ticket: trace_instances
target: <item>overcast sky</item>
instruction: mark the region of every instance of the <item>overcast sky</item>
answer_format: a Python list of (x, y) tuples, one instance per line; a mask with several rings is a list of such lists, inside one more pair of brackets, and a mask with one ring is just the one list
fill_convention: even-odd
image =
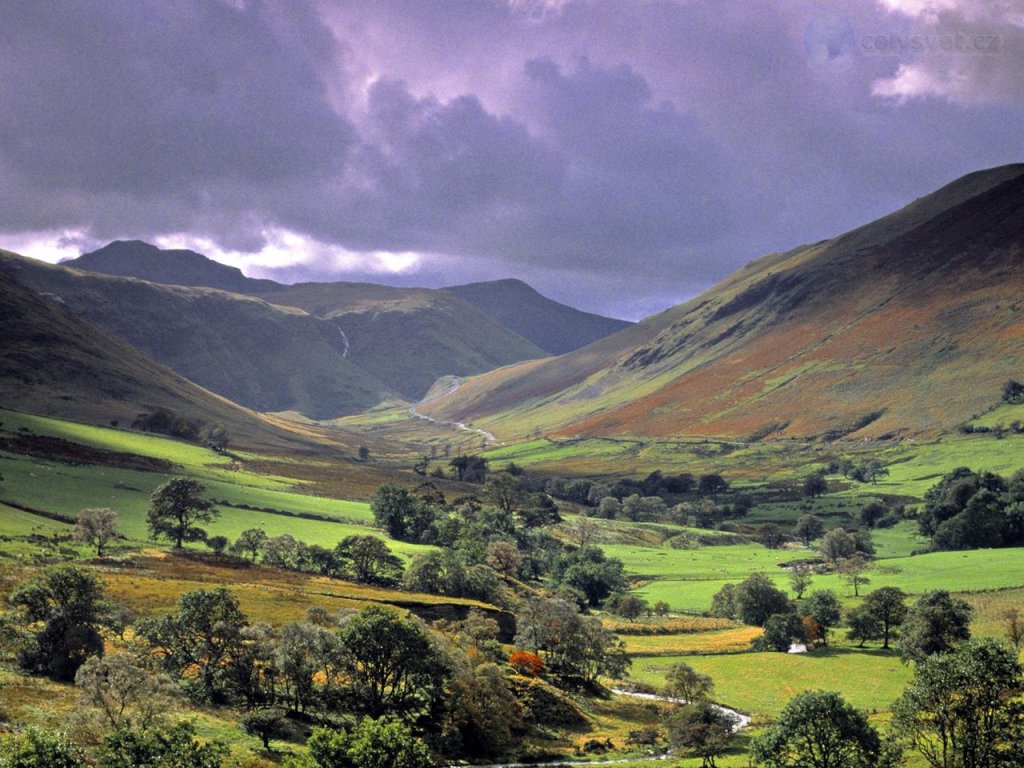
[(1024, 0), (728, 0), (684, 1), (516, 0), (305, 2), (278, 0), (111, 0), (52, 2), (5, 0), (0, 5), (0, 246), (54, 262), (118, 239), (139, 238), (167, 247), (190, 247), (253, 274), (282, 280), (339, 279), (436, 286), (516, 275), (551, 297), (600, 313), (637, 318), (692, 296), (761, 254), (828, 237), (871, 220), (971, 170), (1024, 160)]

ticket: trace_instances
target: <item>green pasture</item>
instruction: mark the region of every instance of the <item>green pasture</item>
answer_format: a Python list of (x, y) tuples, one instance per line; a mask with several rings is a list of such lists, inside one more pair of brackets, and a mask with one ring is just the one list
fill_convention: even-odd
[(896, 652), (831, 646), (803, 654), (757, 653), (645, 657), (635, 659), (631, 672), (631, 679), (661, 687), (665, 673), (674, 663), (685, 662), (700, 672), (711, 676), (715, 684), (714, 700), (759, 718), (776, 717), (793, 696), (806, 690), (820, 689), (838, 691), (853, 705), (869, 711), (887, 709), (909, 683), (913, 673), (912, 666), (901, 663)]

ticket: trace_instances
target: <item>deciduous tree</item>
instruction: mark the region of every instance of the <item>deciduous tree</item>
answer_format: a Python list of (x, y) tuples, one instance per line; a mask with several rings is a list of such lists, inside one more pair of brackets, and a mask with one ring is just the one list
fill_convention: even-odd
[(929, 656), (950, 651), (970, 638), (970, 626), (973, 610), (965, 601), (952, 597), (948, 591), (936, 590), (922, 596), (908, 611), (902, 626), (899, 644), (901, 657), (905, 660), (921, 661)]
[(1021, 707), (1014, 702), (1024, 689), (1020, 666), (1015, 652), (991, 638), (965, 643), (952, 651), (927, 657), (917, 665), (913, 681), (893, 707), (893, 731), (901, 740), (920, 753), (933, 768), (995, 768), (1020, 764), (1024, 753), (1024, 719)]
[(117, 536), (118, 513), (110, 508), (88, 508), (82, 510), (77, 517), (74, 533), (74, 539), (95, 547), (96, 557), (102, 557), (104, 549), (108, 542)]
[(203, 498), (206, 488), (194, 479), (183, 477), (175, 477), (162, 485), (153, 493), (147, 519), (150, 533), (155, 538), (165, 536), (174, 542), (175, 548), (180, 549), (185, 541), (195, 541), (204, 540), (206, 533), (196, 524), (213, 522), (220, 514), (213, 506), (211, 502)]
[(863, 713), (846, 703), (838, 693), (815, 691), (799, 694), (787, 704), (776, 723), (753, 741), (751, 750), (754, 761), (770, 768), (878, 768), (882, 752), (881, 740)]

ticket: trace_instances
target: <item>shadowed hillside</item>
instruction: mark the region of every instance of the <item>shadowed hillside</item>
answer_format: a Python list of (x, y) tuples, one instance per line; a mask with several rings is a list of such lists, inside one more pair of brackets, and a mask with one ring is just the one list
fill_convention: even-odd
[(563, 354), (610, 335), (629, 326), (629, 322), (584, 312), (544, 297), (524, 282), (513, 279), (506, 279), (451, 287), (445, 290), (474, 304), (483, 312), (551, 354)]
[(555, 359), (523, 364), (465, 381), (454, 393), (425, 404), (421, 411), (443, 418), (471, 421), (505, 439), (541, 428), (564, 435), (718, 435), (740, 437), (877, 435), (934, 432), (949, 428), (998, 401), (1004, 380), (1024, 375), (1024, 316), (1019, 298), (1024, 290), (1024, 164), (973, 173), (889, 216), (834, 239), (760, 258), (701, 296), (582, 349)]
[[(0, 376), (0, 402), (7, 408), (103, 424), (116, 420), (127, 427), (140, 412), (164, 408), (196, 421), (226, 424), (235, 442), (259, 448), (308, 447), (311, 443), (265, 422), (261, 417), (199, 387), (67, 311), (56, 298), (40, 296), (18, 284), (0, 270)], [(0, 251), (4, 259), (12, 255)]]

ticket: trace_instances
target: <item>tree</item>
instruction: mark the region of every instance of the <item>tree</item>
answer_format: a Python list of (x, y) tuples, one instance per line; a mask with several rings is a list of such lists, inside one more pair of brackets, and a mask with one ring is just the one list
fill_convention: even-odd
[(717, 593), (713, 595), (709, 613), (714, 617), (733, 619), (737, 618), (736, 597), (736, 585), (732, 584), (724, 584)]
[[(341, 665), (341, 648), (337, 636), (323, 627), (303, 622), (292, 622), (283, 627), (276, 649), (276, 666), (284, 689), (285, 697), (291, 700), (292, 710), (301, 713), (305, 712), (308, 706), (316, 701), (329, 702), (333, 695), (331, 688)], [(318, 694), (315, 683), (318, 677), (324, 680), (324, 690)]]
[(232, 546), (232, 551), (240, 555), (248, 554), (252, 562), (255, 562), (259, 554), (262, 552), (267, 540), (267, 535), (262, 529), (254, 528), (250, 528), (242, 531)]
[(714, 689), (714, 683), (710, 676), (700, 673), (684, 662), (678, 662), (669, 669), (665, 677), (666, 681), (661, 695), (691, 704), (710, 699)]
[(487, 460), (480, 456), (474, 455), (467, 455), (463, 456), (458, 456), (449, 462), (455, 474), (455, 479), (464, 482), (481, 484), (485, 482), (487, 475)]
[(882, 754), (881, 739), (862, 713), (845, 702), (839, 694), (832, 692), (813, 691), (797, 695), (786, 706), (777, 721), (752, 742), (751, 753), (755, 761), (770, 768), (877, 768)]
[(514, 542), (506, 541), (494, 541), (488, 544), (486, 561), (489, 566), (506, 578), (513, 578), (518, 571), (522, 561), (522, 555)]
[(905, 604), (906, 595), (901, 589), (894, 587), (883, 587), (866, 595), (862, 608), (879, 624), (883, 641), (883, 648), (888, 649), (894, 629), (903, 623), (907, 615), (907, 608)]
[(784, 535), (779, 527), (772, 523), (765, 523), (758, 528), (757, 535), (763, 545), (769, 549), (777, 549), (784, 543), (785, 539)]
[(625, 588), (624, 566), (621, 560), (607, 557), (601, 548), (594, 546), (589, 546), (563, 556), (556, 565), (554, 574), (561, 582), (578, 590), (584, 594), (590, 606), (596, 606), (613, 593), (621, 591)]
[(437, 694), (447, 673), (420, 623), (399, 617), (392, 609), (372, 605), (363, 609), (340, 630), (339, 637), (343, 651), (339, 666), (346, 679), (346, 692), (351, 698), (354, 711), (378, 718), (385, 713), (402, 714), (421, 709), (425, 700)]
[(833, 563), (846, 558), (852, 557), (857, 550), (857, 544), (856, 539), (842, 528), (837, 528), (830, 531), (822, 537), (819, 547), (822, 556)]
[(179, 694), (174, 682), (165, 675), (152, 673), (134, 654), (121, 652), (91, 658), (79, 668), (75, 677), (75, 685), (80, 690), (82, 703), (97, 709), (106, 726), (113, 730), (134, 725), (144, 731), (152, 725), (170, 708), (174, 698)]
[(876, 525), (888, 512), (885, 506), (876, 502), (872, 502), (863, 506), (860, 511), (860, 523), (869, 529), (873, 529)]
[(145, 732), (127, 728), (116, 731), (107, 738), (99, 751), (98, 768), (193, 768), (220, 768), (228, 751), (221, 742), (201, 742), (196, 738), (194, 726), (188, 722), (181, 722), (166, 730), (151, 729)]
[(671, 609), (670, 605), (665, 601), (658, 601), (654, 604), (653, 609), (656, 615), (660, 617), (664, 617), (668, 615)]
[(648, 605), (645, 600), (635, 595), (624, 595), (616, 600), (612, 609), (615, 614), (632, 622), (644, 614), (648, 609)]
[(686, 750), (702, 758), (701, 768), (715, 768), (715, 759), (724, 753), (737, 722), (734, 716), (705, 700), (683, 707), (670, 715), (668, 719), (668, 735), (670, 743), (677, 749)]
[(785, 593), (777, 588), (771, 580), (763, 573), (753, 573), (736, 586), (733, 598), (736, 618), (749, 625), (764, 626), (769, 616), (779, 613), (787, 613), (790, 609), (789, 600)]
[(522, 480), (518, 477), (505, 473), (499, 473), (488, 478), (482, 493), (484, 501), (500, 509), (508, 515), (513, 515), (517, 513), (524, 507), (526, 500), (526, 494)]
[(118, 513), (110, 508), (88, 508), (82, 510), (78, 515), (73, 535), (76, 540), (95, 547), (97, 557), (102, 557), (104, 548), (109, 541), (118, 535), (117, 529)]
[(200, 438), (201, 442), (216, 452), (221, 453), (225, 452), (230, 444), (230, 433), (224, 425), (219, 423), (214, 423), (204, 427), (200, 432)]
[(364, 445), (360, 445), (358, 448), (357, 453), (359, 461), (364, 462), (368, 461), (370, 457), (370, 449)]
[(1003, 386), (1002, 395), (1003, 401), (1011, 404), (1024, 402), (1024, 387), (1021, 383), (1011, 379), (1006, 381)]
[(909, 609), (902, 625), (899, 646), (901, 657), (905, 660), (922, 661), (928, 656), (953, 650), (957, 645), (970, 639), (970, 621), (974, 610), (965, 601), (952, 597), (948, 591), (939, 590), (926, 593)]
[(804, 593), (810, 586), (813, 580), (814, 570), (810, 565), (803, 563), (799, 563), (789, 567), (789, 581), (791, 586), (796, 594), (796, 599), (802, 599)]
[(85, 768), (87, 765), (83, 751), (62, 733), (45, 731), (30, 726), (25, 731), (0, 737), (0, 768)]
[(893, 706), (893, 730), (897, 737), (921, 754), (932, 768), (991, 768), (1021, 764), (1024, 723), (1021, 707), (1014, 702), (1024, 689), (1020, 665), (1014, 652), (994, 639), (983, 639), (969, 642), (952, 651), (924, 658), (916, 667), (913, 681)]
[(866, 641), (880, 639), (884, 635), (881, 623), (873, 613), (862, 604), (848, 613), (846, 622), (849, 628), (847, 639), (859, 641), (859, 647), (863, 648)]
[(581, 551), (588, 548), (598, 533), (598, 527), (596, 523), (590, 519), (586, 513), (580, 513), (573, 522), (569, 524), (569, 532), (574, 542)]
[(785, 653), (789, 650), (793, 643), (805, 640), (806, 636), (805, 627), (801, 617), (794, 612), (788, 611), (784, 613), (775, 613), (768, 617), (764, 623), (764, 633), (753, 641), (752, 645), (755, 650), (762, 651), (767, 650)]
[(803, 484), (803, 491), (804, 495), (810, 498), (817, 498), (828, 491), (828, 484), (824, 476), (819, 472), (815, 472), (805, 477)]
[(226, 588), (185, 592), (178, 600), (176, 612), (157, 619), (144, 620), (137, 626), (137, 634), (146, 640), (162, 659), (165, 670), (179, 676), (191, 671), (198, 674), (200, 687), (197, 692), (204, 701), (216, 703), (223, 695), (221, 683), (226, 672), (241, 644), (241, 632), (248, 622), (236, 598)]
[(839, 624), (841, 619), (841, 607), (835, 593), (830, 590), (815, 591), (804, 604), (804, 615), (809, 616), (816, 622), (822, 645), (827, 645), (828, 632)]
[(402, 561), (394, 555), (383, 540), (373, 535), (352, 535), (346, 537), (339, 542), (334, 551), (335, 556), (343, 574), (347, 577), (361, 583), (388, 586), (394, 585), (400, 580), (403, 567)]
[(386, 483), (379, 486), (371, 503), (371, 507), (377, 524), (385, 528), (393, 539), (411, 541), (421, 541), (424, 535), (434, 524), (436, 515), (430, 504), (412, 494), (406, 489), (394, 484)]
[(563, 600), (551, 599), (529, 601), (517, 615), (517, 632), (514, 645), (532, 651), (542, 651), (546, 654), (545, 665), (565, 681), (591, 683), (603, 674), (613, 677), (620, 677), (631, 662), (616, 635), (602, 626), (600, 620), (581, 617), (575, 605)]
[(727, 491), (729, 486), (727, 481), (719, 474), (715, 473), (702, 475), (699, 479), (698, 484), (698, 490), (701, 495), (715, 495)]
[(92, 573), (70, 566), (62, 566), (42, 573), (31, 581), (17, 588), (8, 598), (8, 602), (19, 610), (19, 618), (26, 626), (42, 624), (42, 628), (32, 632), (30, 644), (19, 652), (19, 662), (25, 669), (38, 674), (45, 674), (58, 681), (71, 682), (80, 667), (90, 656), (103, 654), (103, 642), (99, 630), (107, 608), (103, 583)]
[(805, 546), (809, 547), (812, 541), (822, 536), (825, 530), (823, 521), (818, 517), (812, 514), (808, 514), (803, 516), (798, 520), (794, 530), (794, 535), (802, 541)]
[(350, 731), (333, 731), (323, 728), (315, 728), (307, 742), (314, 768), (433, 768), (435, 764), (426, 745), (412, 734), (408, 726), (392, 718), (382, 717), (377, 719), (364, 718)]
[(287, 734), (287, 721), (283, 710), (273, 707), (265, 707), (252, 710), (244, 715), (240, 723), (243, 731), (250, 735), (260, 738), (265, 750), (272, 751), (269, 743), (271, 739), (283, 737)]
[(870, 583), (870, 579), (865, 575), (871, 566), (870, 562), (862, 553), (856, 552), (849, 557), (839, 560), (836, 564), (836, 569), (843, 581), (853, 588), (855, 596), (859, 596), (859, 590), (860, 586)]
[(210, 548), (215, 554), (219, 556), (223, 554), (228, 547), (230, 542), (228, 538), (222, 535), (217, 535), (215, 536), (207, 537), (205, 541), (206, 546)]
[(150, 533), (155, 539), (163, 535), (173, 541), (175, 549), (182, 549), (184, 541), (194, 541), (203, 540), (206, 535), (205, 531), (197, 526), (198, 523), (208, 523), (217, 519), (221, 513), (213, 507), (211, 502), (201, 497), (206, 490), (204, 486), (195, 480), (187, 477), (175, 477), (159, 487), (153, 494), (147, 520)]
[(1019, 651), (1024, 641), (1024, 623), (1019, 610), (1015, 608), (1010, 608), (1003, 614), (1005, 633), (1008, 641), (1013, 647)]

